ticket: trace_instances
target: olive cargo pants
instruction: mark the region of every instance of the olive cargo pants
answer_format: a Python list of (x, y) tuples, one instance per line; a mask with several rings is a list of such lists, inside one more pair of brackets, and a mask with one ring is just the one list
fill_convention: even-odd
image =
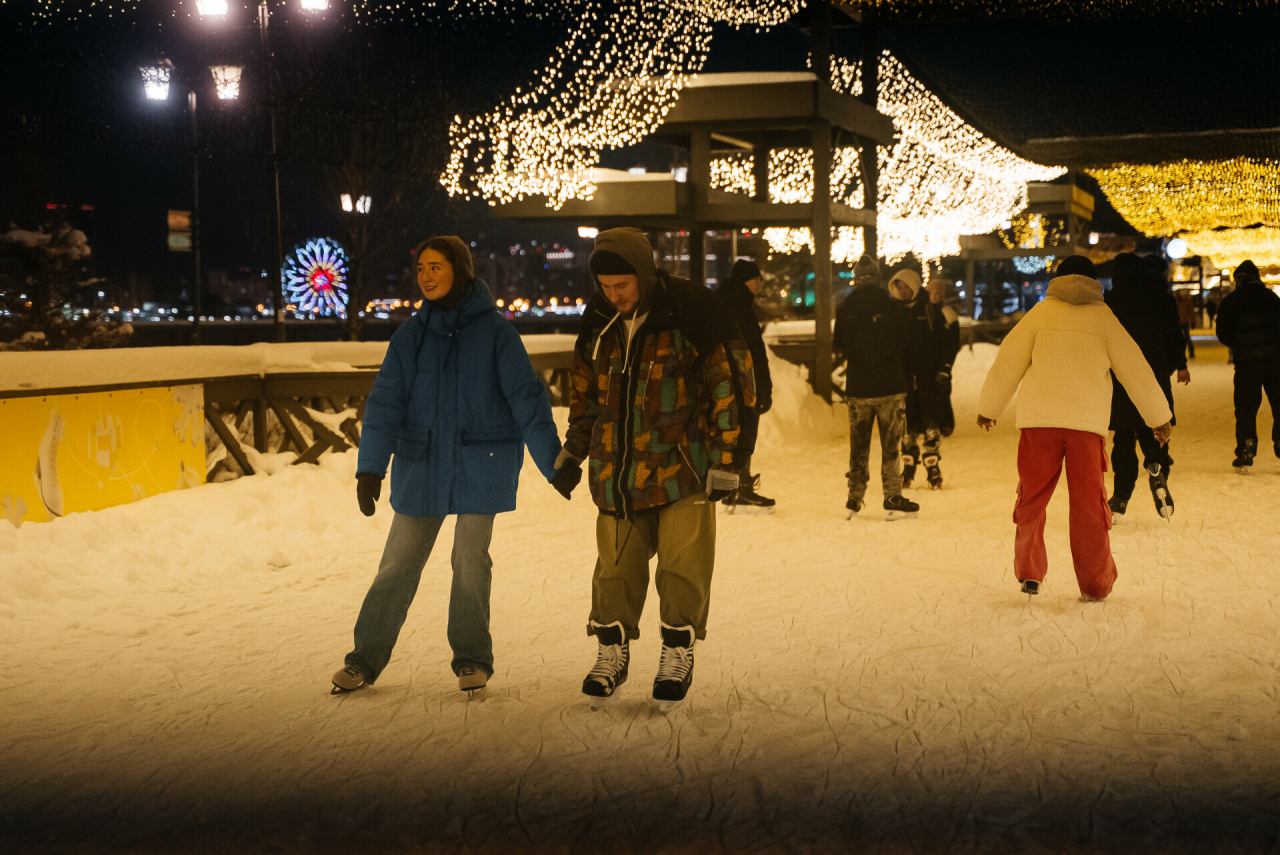
[(715, 504), (699, 493), (630, 520), (599, 514), (596, 529), (598, 556), (592, 583), (592, 602), (587, 632), (594, 636), (596, 627), (621, 622), (627, 639), (638, 638), (640, 620), (649, 585), (649, 561), (656, 553), (658, 560), (654, 579), (660, 602), (660, 621), (671, 627), (693, 626), (697, 639), (704, 638), (709, 606), (710, 587), (714, 564), (716, 531)]

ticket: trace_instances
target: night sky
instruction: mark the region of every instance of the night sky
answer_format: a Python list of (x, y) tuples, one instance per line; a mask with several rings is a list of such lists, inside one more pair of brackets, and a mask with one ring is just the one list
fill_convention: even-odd
[[(6, 84), (0, 100), (4, 118), (0, 212), (7, 220), (30, 225), (33, 205), (93, 206), (90, 226), (98, 273), (115, 277), (133, 272), (173, 280), (187, 275), (189, 258), (165, 250), (164, 212), (190, 206), (189, 120), (182, 85), (210, 63), (235, 62), (248, 66), (241, 101), (218, 103), (206, 72), (196, 80), (201, 89), (202, 185), (207, 269), (266, 266), (267, 178), (256, 26), (215, 25), (177, 15), (166, 20), (146, 11), (29, 27), (23, 10), (8, 5), (0, 15), (7, 34), (0, 69)], [(1280, 10), (1117, 22), (990, 22), (899, 25), (883, 29), (882, 41), (970, 122), (1012, 148), (1035, 137), (1271, 127), (1280, 124), (1272, 36), (1280, 27)], [(438, 82), (459, 109), (478, 111), (536, 72), (568, 26), (561, 21), (455, 21), (353, 29), (339, 9), (318, 22), (287, 13), (273, 25), (278, 69), (286, 89), (302, 67), (350, 64), (356, 34), (366, 41), (363, 61), (401, 79), (413, 70)], [(803, 68), (808, 38), (793, 25), (762, 34), (718, 26), (706, 72)], [(286, 249), (303, 237), (332, 232), (337, 210), (311, 166), (288, 160), (283, 165)], [(520, 231), (484, 223), (484, 205), (444, 204), (431, 214), (431, 228), (444, 230), (461, 220), (496, 243)], [(168, 56), (178, 69), (168, 102), (145, 101), (137, 66)], [(604, 154), (605, 166), (667, 168), (661, 145)], [(840, 52), (856, 56), (859, 33), (844, 29), (837, 39)], [(1123, 230), (1123, 223), (1104, 209), (1098, 227)]]

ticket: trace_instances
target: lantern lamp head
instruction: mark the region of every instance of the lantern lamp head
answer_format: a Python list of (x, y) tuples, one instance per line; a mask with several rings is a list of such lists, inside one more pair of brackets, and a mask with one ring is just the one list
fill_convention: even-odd
[(217, 97), (221, 100), (236, 100), (239, 96), (242, 67), (230, 65), (210, 66), (210, 71), (214, 80)]
[(328, 0), (300, 0), (301, 7), (304, 11), (311, 12), (316, 12), (327, 11), (329, 4)]
[(145, 97), (149, 100), (167, 100), (168, 93), (173, 67), (172, 63), (167, 59), (163, 59), (151, 66), (144, 66), (140, 68), (143, 80)]
[(228, 12), (228, 0), (196, 0), (197, 10), (201, 17), (225, 17)]

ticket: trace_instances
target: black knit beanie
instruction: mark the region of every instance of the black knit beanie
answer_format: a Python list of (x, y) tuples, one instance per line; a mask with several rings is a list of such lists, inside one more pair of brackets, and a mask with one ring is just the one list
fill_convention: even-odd
[(1059, 264), (1056, 272), (1057, 276), (1080, 275), (1094, 279), (1098, 278), (1094, 264), (1088, 257), (1081, 255), (1072, 255), (1062, 260)]
[(729, 278), (729, 281), (741, 284), (761, 276), (762, 274), (760, 268), (752, 261), (745, 259), (739, 259), (734, 262)]
[(635, 268), (619, 254), (605, 250), (596, 250), (591, 256), (589, 262), (590, 272), (597, 277), (604, 275), (635, 275), (637, 272)]
[(1246, 260), (1236, 267), (1233, 273), (1233, 279), (1237, 282), (1246, 279), (1260, 281), (1261, 279), (1259, 270), (1255, 263), (1251, 260)]

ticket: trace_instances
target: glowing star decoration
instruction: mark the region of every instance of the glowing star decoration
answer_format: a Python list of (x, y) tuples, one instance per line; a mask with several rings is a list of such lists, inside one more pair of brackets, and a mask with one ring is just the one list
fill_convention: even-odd
[(348, 257), (340, 244), (328, 238), (315, 238), (298, 245), (286, 260), (282, 273), (286, 301), (299, 314), (345, 318), (348, 295)]
[[(886, 52), (880, 59), (879, 111), (893, 118), (900, 135), (893, 148), (879, 148), (878, 254), (893, 262), (912, 252), (922, 262), (960, 253), (959, 235), (990, 233), (1026, 206), (1026, 182), (1048, 180), (1064, 173), (1066, 168), (1042, 166), (1022, 159), (969, 126)], [(774, 149), (770, 155), (770, 197), (773, 202), (810, 202), (812, 197), (812, 151), (805, 149)], [(855, 207), (863, 207), (863, 190), (859, 177), (859, 150), (844, 146), (833, 153), (831, 197)], [(752, 156), (744, 155), (713, 162), (711, 186), (736, 192), (753, 193)], [(772, 228), (764, 232), (773, 252), (786, 253), (813, 246), (808, 228)], [(863, 253), (861, 231), (849, 226), (833, 230), (833, 261), (851, 263)], [(837, 58), (833, 60), (833, 89), (855, 95), (861, 92), (860, 64)]]
[(783, 22), (801, 8), (805, 0), (640, 0), (624, 4), (605, 3), (600, 0), (559, 0), (577, 26), (546, 64), (541, 75), (485, 114), (466, 120), (456, 116), (450, 127), (451, 155), (441, 181), (451, 195), (486, 198), (493, 205), (533, 195), (546, 195), (550, 208), (559, 209), (569, 198), (590, 199), (595, 192), (590, 170), (599, 163), (601, 150), (632, 146), (654, 131), (675, 102), (685, 81), (703, 67), (710, 44), (713, 24), (769, 26)]

